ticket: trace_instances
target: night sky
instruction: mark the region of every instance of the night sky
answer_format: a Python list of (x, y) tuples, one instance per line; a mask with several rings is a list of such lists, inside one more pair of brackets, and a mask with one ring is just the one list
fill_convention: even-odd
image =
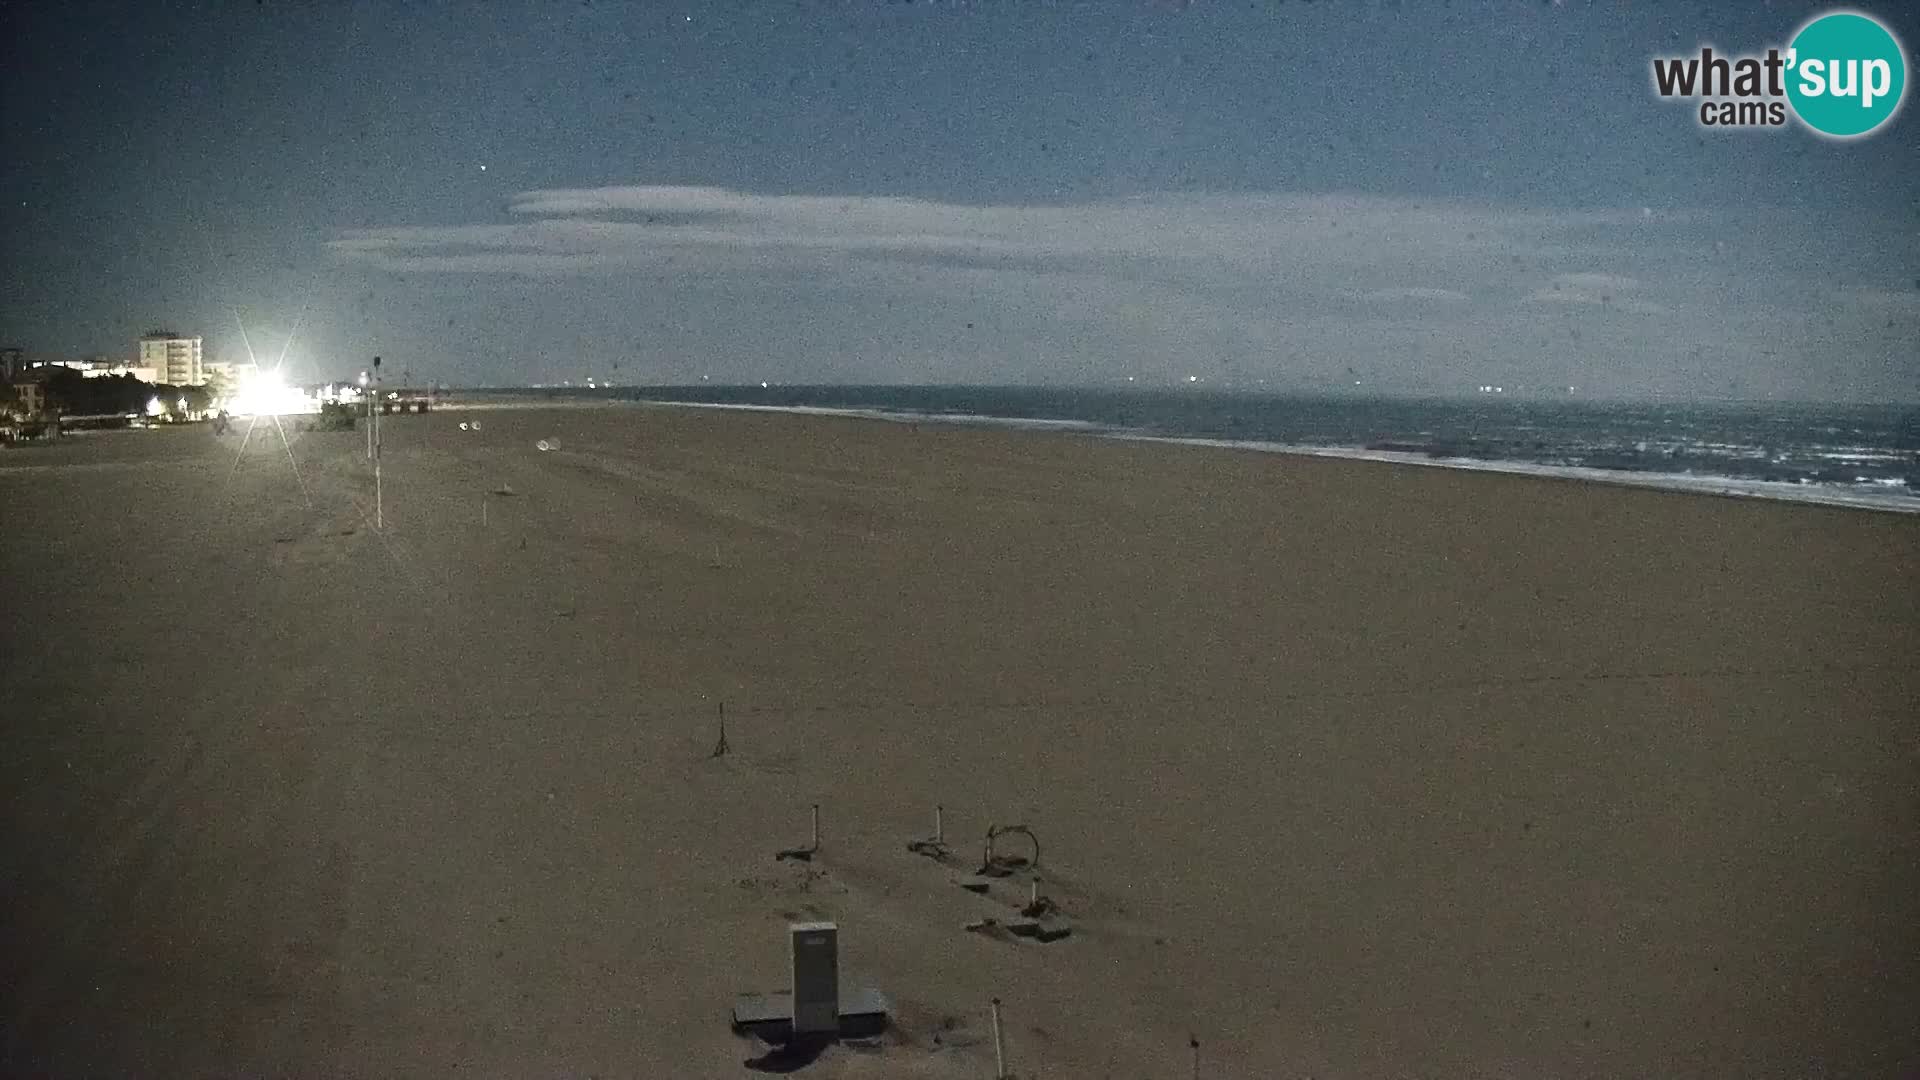
[[(241, 357), (236, 308), (259, 347), (276, 349), (299, 321), (288, 373), (303, 382), (357, 371), (368, 357), (454, 384), (584, 381), (982, 382), (1153, 383), (1197, 373), (1212, 383), (1452, 394), (1489, 382), (1601, 395), (1920, 401), (1920, 126), (1913, 105), (1866, 140), (1828, 142), (1801, 128), (1717, 132), (1697, 126), (1692, 105), (1655, 98), (1647, 71), (1651, 56), (1781, 47), (1819, 4), (1283, 2), (919, 3), (267, 3), (9, 4), (1, 17), (0, 338), (38, 356), (127, 355), (150, 326), (205, 334), (211, 359)], [(1911, 61), (1920, 23), (1904, 6), (1865, 4), (1904, 40)]]

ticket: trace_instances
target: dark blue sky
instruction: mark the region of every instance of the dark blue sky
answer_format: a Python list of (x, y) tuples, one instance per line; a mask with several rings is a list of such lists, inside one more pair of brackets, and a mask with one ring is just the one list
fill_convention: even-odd
[[(1108, 381), (1131, 374), (1306, 386), (1346, 384), (1348, 368), (1379, 390), (1453, 391), (1484, 381), (1640, 393), (1920, 400), (1920, 128), (1911, 109), (1868, 139), (1829, 143), (1800, 128), (1716, 133), (1649, 90), (1650, 56), (1780, 46), (1819, 5), (1592, 3), (825, 3), (268, 3), (13, 5), (6, 9), (0, 213), (5, 259), (0, 336), (41, 355), (125, 354), (149, 325), (203, 332), (215, 357), (239, 350), (230, 307), (276, 345), (305, 311), (292, 356), (302, 379), (356, 370), (371, 353), (451, 381), (541, 381), (613, 372), (623, 380)], [(1870, 6), (1912, 47), (1920, 28), (1904, 8)]]

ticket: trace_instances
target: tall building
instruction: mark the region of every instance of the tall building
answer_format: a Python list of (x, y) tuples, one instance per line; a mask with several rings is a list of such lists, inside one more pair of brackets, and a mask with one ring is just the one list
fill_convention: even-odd
[(10, 382), (20, 373), (26, 369), (26, 361), (23, 349), (16, 347), (5, 347), (0, 349), (0, 381)]
[(207, 380), (202, 354), (202, 339), (197, 336), (184, 336), (168, 331), (151, 331), (140, 339), (140, 367), (154, 369), (159, 382), (179, 386), (204, 384)]

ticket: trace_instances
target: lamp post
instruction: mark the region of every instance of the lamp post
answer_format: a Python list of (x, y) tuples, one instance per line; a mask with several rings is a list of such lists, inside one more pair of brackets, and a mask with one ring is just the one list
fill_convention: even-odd
[[(383, 497), (381, 467), (381, 441), (378, 429), (380, 412), (376, 409), (371, 410), (372, 422), (371, 428), (372, 450), (376, 496), (376, 530), (383, 530)], [(381, 357), (376, 356), (373, 360), (372, 388), (374, 392), (372, 397), (377, 398), (379, 394)]]

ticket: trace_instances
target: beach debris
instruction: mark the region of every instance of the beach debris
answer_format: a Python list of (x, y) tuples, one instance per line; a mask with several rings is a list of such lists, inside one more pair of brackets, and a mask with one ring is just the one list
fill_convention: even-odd
[(463, 421), (459, 423), (458, 428), (462, 431), (467, 431), (469, 427), (468, 423)]
[(560, 449), (560, 444), (558, 440), (553, 438), (544, 438), (536, 441), (536, 447), (539, 451), (546, 452)]
[(805, 848), (786, 849), (776, 853), (776, 860), (787, 860), (810, 861), (820, 848), (819, 815), (819, 803), (811, 806), (811, 844)]
[(1038, 877), (1030, 881), (1029, 899), (1027, 905), (1020, 909), (1023, 916), (1032, 919), (1037, 919), (1057, 910), (1057, 906), (1051, 899), (1040, 894)]
[(724, 702), (719, 702), (719, 719), (718, 723), (719, 729), (718, 740), (709, 757), (716, 758), (726, 755), (730, 750), (726, 732)]
[(944, 842), (943, 807), (936, 804), (934, 833), (931, 837), (910, 841), (908, 851), (931, 858), (937, 861), (946, 861), (951, 851)]
[(1045, 943), (1050, 943), (1070, 936), (1072, 930), (1065, 925), (1042, 919), (1023, 919), (1012, 920), (1005, 925), (1006, 930), (1012, 935)]
[(1050, 943), (1070, 936), (1071, 928), (1052, 917), (1057, 914), (1058, 909), (1052, 900), (1040, 894), (1039, 883), (1036, 878), (1030, 884), (1028, 903), (1020, 909), (1021, 918), (1007, 922), (1006, 929), (1012, 935), (1045, 943)]
[(518, 494), (509, 484), (503, 483), (498, 487), (492, 490), (493, 495), (505, 497), (513, 497)]
[(837, 924), (832, 922), (790, 923), (792, 988), (765, 993), (737, 994), (732, 1012), (732, 1027), (736, 1033), (752, 1035), (771, 1045), (817, 1053), (826, 1045), (844, 1038), (870, 1038), (887, 1030), (892, 1005), (881, 991), (869, 988), (841, 991), (838, 977)]
[[(953, 879), (962, 889), (981, 895), (991, 896), (994, 880), (1009, 877), (1019, 868), (1038, 868), (1039, 844), (1027, 826), (990, 827), (982, 869), (976, 873)], [(1040, 893), (1041, 881), (1037, 874), (1029, 877), (1026, 902), (1017, 908), (1018, 917), (1004, 922), (989, 917), (964, 925), (965, 930), (998, 936), (1002, 933), (1043, 943), (1058, 941), (1071, 935), (1072, 929), (1061, 916), (1059, 905), (1051, 898)], [(1033, 845), (1034, 854), (1032, 859), (994, 851), (994, 839), (1013, 831), (1025, 835)]]
[(1071, 930), (1066, 926), (1042, 920), (1019, 919), (1003, 922), (994, 917), (988, 916), (964, 924), (962, 930), (1004, 942), (1011, 936), (1048, 943), (1070, 936)]
[(1192, 1072), (1191, 1072), (1192, 1080), (1197, 1080), (1200, 1076), (1200, 1064), (1199, 1043), (1198, 1038), (1190, 1034), (1188, 1043), (1191, 1053)]
[[(1040, 845), (1032, 830), (1024, 825), (1016, 824), (1006, 826), (990, 825), (986, 835), (982, 865), (976, 874), (989, 877), (1007, 877), (1021, 869), (1038, 867), (1040, 860)], [(1031, 844), (1033, 853), (1030, 859), (1015, 855), (996, 852), (996, 838), (1010, 834), (1024, 835)]]
[[(963, 924), (963, 930), (1003, 940), (1009, 935), (1048, 944), (1071, 936), (1071, 927), (1058, 917), (1058, 908), (1050, 899), (1039, 895), (1036, 887), (1031, 891), (1028, 904), (1019, 910), (1019, 917), (1004, 921), (990, 915)], [(989, 892), (989, 879), (976, 876), (960, 882), (963, 888), (982, 894)]]

